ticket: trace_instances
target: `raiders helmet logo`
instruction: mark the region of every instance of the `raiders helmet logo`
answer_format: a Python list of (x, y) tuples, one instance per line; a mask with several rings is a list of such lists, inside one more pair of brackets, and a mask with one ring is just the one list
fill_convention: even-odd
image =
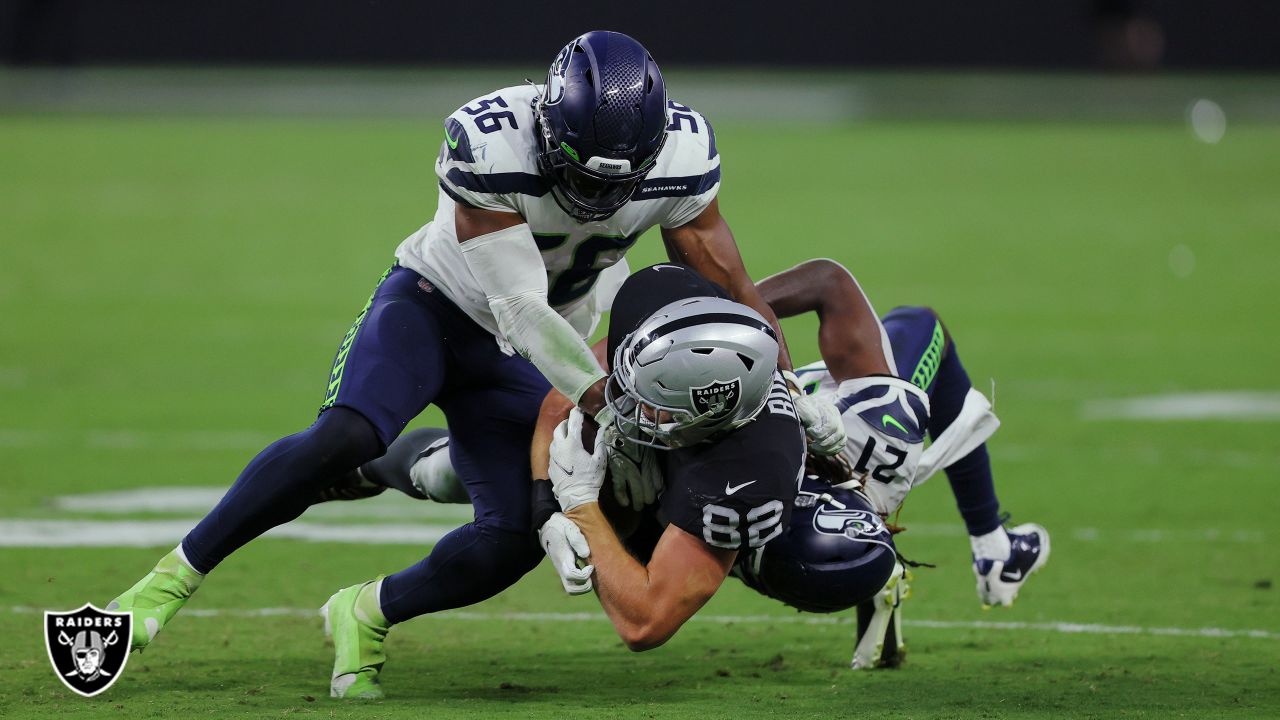
[(741, 395), (741, 381), (739, 377), (729, 381), (715, 381), (705, 386), (691, 388), (690, 393), (693, 406), (699, 415), (710, 414), (715, 419), (726, 417), (737, 408)]
[(127, 662), (131, 643), (132, 617), (129, 612), (108, 612), (87, 604), (76, 610), (69, 612), (44, 612), (46, 648), (55, 673), (68, 688), (86, 698), (105, 692), (118, 679)]

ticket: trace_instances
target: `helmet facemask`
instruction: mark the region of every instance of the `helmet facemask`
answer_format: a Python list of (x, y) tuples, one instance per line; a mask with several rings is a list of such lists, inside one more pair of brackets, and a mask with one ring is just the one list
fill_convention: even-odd
[(613, 421), (621, 437), (633, 443), (664, 450), (692, 446), (743, 426), (752, 421), (763, 407), (763, 403), (746, 417), (740, 418), (711, 411), (696, 415), (687, 408), (646, 399), (636, 387), (631, 365), (619, 362), (629, 343), (624, 343), (616, 353), (614, 367), (605, 388), (606, 404), (614, 410)]
[(564, 211), (580, 223), (605, 220), (613, 215), (630, 200), (636, 188), (655, 166), (657, 158), (665, 144), (665, 132), (655, 152), (641, 163), (639, 168), (631, 170), (629, 161), (610, 158), (592, 157), (583, 162), (577, 151), (566, 142), (557, 140), (546, 121), (542, 106), (545, 96), (534, 105), (540, 151), (537, 157), (539, 172), (545, 177), (553, 181), (552, 195)]
[(619, 344), (612, 360), (612, 370), (605, 388), (605, 397), (620, 435), (631, 442), (660, 449), (687, 447), (710, 440), (751, 423), (763, 410), (776, 375), (778, 344), (772, 329), (764, 319), (748, 307), (720, 298), (702, 297), (676, 301), (655, 312)]

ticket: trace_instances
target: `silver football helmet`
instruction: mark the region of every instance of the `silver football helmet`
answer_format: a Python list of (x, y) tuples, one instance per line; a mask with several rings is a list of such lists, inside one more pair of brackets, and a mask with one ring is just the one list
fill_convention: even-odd
[(773, 329), (761, 315), (744, 305), (720, 298), (698, 297), (676, 301), (659, 309), (627, 336), (615, 351), (610, 378), (606, 386), (606, 399), (614, 412), (614, 421), (621, 436), (635, 443), (660, 448), (688, 447), (751, 422), (763, 410), (776, 371), (779, 346)]

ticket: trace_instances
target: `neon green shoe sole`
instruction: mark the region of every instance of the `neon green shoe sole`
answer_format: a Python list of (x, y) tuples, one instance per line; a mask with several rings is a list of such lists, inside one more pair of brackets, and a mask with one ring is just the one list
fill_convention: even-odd
[(383, 644), (389, 628), (377, 607), (376, 594), (377, 580), (342, 589), (334, 594), (319, 611), (325, 620), (325, 632), (334, 642), (335, 660), (331, 678), (330, 696), (336, 698), (371, 700), (383, 699), (384, 694), (377, 676), (386, 660)]
[(182, 561), (176, 549), (160, 559), (154, 569), (128, 590), (111, 601), (105, 609), (112, 611), (128, 611), (133, 615), (131, 649), (140, 652), (149, 646), (159, 632), (179, 611), (199, 586), (204, 577)]

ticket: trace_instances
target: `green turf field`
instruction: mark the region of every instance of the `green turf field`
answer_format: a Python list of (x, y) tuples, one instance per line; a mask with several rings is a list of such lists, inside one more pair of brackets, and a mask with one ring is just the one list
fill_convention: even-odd
[[(964, 532), (941, 477), (911, 496), (903, 515), (905, 553), (939, 568), (919, 571), (906, 612), (910, 659), (900, 671), (852, 673), (850, 619), (799, 615), (730, 581), (701, 615), (664, 648), (637, 656), (625, 651), (591, 597), (567, 599), (547, 565), (504, 594), (473, 609), (407, 623), (390, 636), (385, 702), (358, 707), (327, 698), (330, 658), (316, 617), (303, 615), (338, 588), (420, 559), (425, 546), (264, 539), (224, 563), (182, 614), (107, 694), (88, 700), (71, 695), (54, 677), (44, 652), (39, 611), (104, 603), (144, 573), (165, 548), (0, 548), (0, 717), (535, 717), (1275, 717), (1280, 714), (1280, 508), (1275, 495), (1280, 455), (1275, 407), (1208, 420), (1099, 419), (1098, 401), (1217, 390), (1276, 405), (1280, 349), (1275, 276), (1280, 267), (1280, 125), (1233, 125), (1217, 146), (1197, 142), (1182, 124), (922, 122), (789, 126), (738, 120), (716, 124), (725, 177), (720, 202), (756, 277), (813, 257), (834, 257), (852, 268), (881, 312), (902, 303), (934, 305), (948, 322), (974, 380), (984, 391), (993, 377), (1003, 427), (991, 444), (1002, 502), (1018, 521), (1040, 521), (1053, 532), (1053, 558), (1012, 609), (983, 612), (975, 599)], [(104, 522), (190, 526), (198, 509), (122, 507), (80, 495), (134, 489), (226, 486), (263, 443), (306, 426), (322, 396), (332, 352), (400, 240), (434, 213), (438, 124), (408, 120), (47, 115), (0, 115), (0, 536), (17, 533), (22, 521)], [(325, 528), (457, 523), (457, 510), (382, 499), (302, 518)], [(797, 360), (815, 359), (814, 322), (785, 326)], [(632, 250), (634, 268), (661, 258), (655, 235)]]

